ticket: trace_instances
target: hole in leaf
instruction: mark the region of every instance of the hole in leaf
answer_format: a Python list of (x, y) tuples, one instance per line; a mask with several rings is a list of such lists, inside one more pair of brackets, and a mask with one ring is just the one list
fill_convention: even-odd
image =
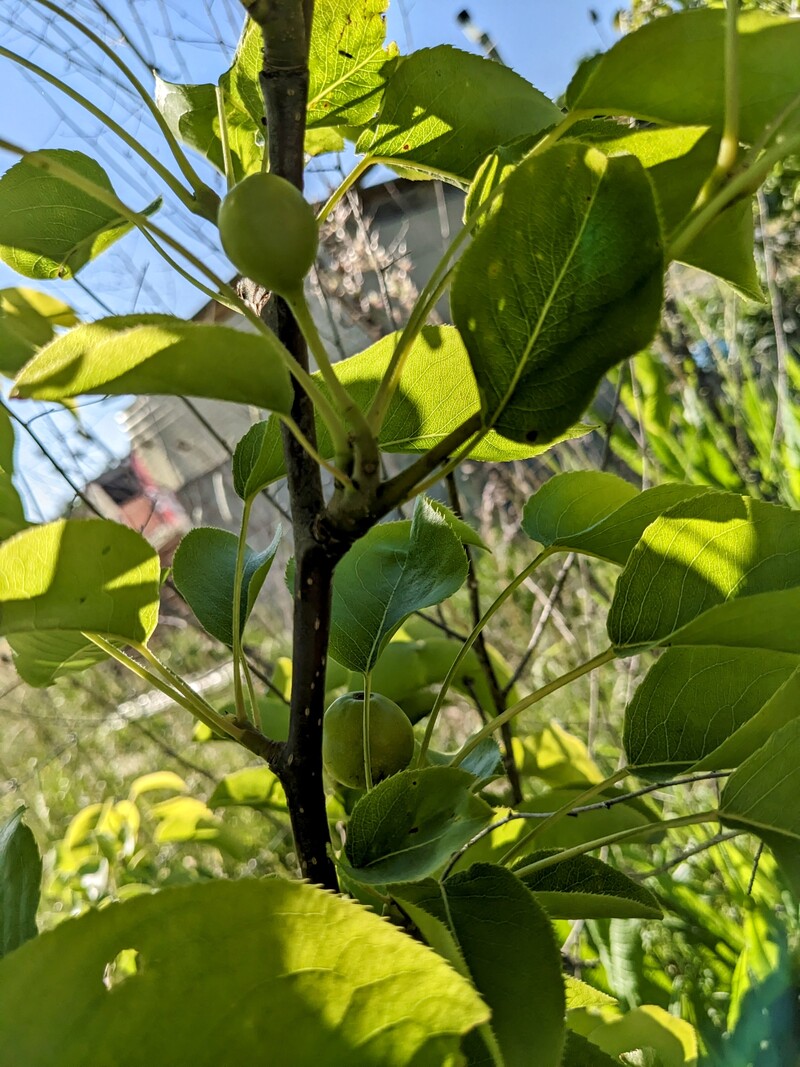
[(103, 975), (103, 983), (107, 990), (111, 990), (120, 986), (127, 980), (139, 973), (140, 969), (139, 951), (133, 948), (122, 949), (105, 967)]

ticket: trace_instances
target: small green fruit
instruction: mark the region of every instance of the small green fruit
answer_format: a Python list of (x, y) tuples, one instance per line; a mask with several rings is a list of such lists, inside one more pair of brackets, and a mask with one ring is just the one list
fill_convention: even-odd
[(220, 205), (218, 223), (222, 245), (228, 257), (242, 275), (281, 295), (293, 294), (300, 288), (316, 257), (319, 237), (314, 210), (296, 187), (281, 177), (268, 173), (257, 173), (249, 176), (232, 188)]
[[(350, 788), (366, 788), (363, 753), (363, 693), (351, 692), (337, 698), (328, 708), (324, 716), (322, 753), (324, 766), (332, 778)], [(406, 768), (412, 759), (414, 751), (414, 734), (410, 721), (400, 707), (385, 696), (377, 693), (371, 695), (369, 705), (369, 740), (371, 773), (374, 784)]]

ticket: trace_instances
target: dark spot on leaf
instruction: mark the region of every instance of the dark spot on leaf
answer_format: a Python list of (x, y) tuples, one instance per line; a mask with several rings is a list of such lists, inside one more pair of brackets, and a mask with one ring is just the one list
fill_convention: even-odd
[(101, 553), (103, 555), (107, 555), (111, 550), (111, 546), (109, 545), (105, 545), (107, 546), (104, 546)]
[(409, 835), (418, 833), (420, 828), (416, 827), (411, 827), (408, 831)]
[(407, 143), (402, 146), (402, 151), (406, 151), (410, 150), (411, 145)]
[(352, 54), (342, 49), (339, 49), (339, 54), (344, 57), (352, 60), (354, 57)]
[(536, 441), (539, 435), (539, 431), (534, 429), (526, 432), (525, 437), (527, 442), (532, 443)]

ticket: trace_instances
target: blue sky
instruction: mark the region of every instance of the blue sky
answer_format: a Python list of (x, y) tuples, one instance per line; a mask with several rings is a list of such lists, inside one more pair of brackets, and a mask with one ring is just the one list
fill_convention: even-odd
[[(398, 42), (401, 52), (444, 43), (475, 52), (456, 19), (458, 12), (467, 7), (475, 23), (495, 40), (504, 61), (551, 97), (562, 93), (579, 59), (613, 43), (612, 19), (619, 0), (392, 0), (387, 17), (388, 38)], [(99, 122), (47, 84), (0, 59), (0, 98), (7, 102), (0, 118), (0, 136), (25, 148), (57, 147), (75, 149), (94, 156), (106, 168), (119, 195), (133, 206), (142, 206), (160, 191), (139, 159)], [(213, 80), (229, 65), (242, 20), (238, 0), (106, 0), (106, 7), (124, 26), (139, 51), (157, 63), (166, 80), (198, 82)], [(118, 76), (112, 66), (75, 32), (37, 6), (36, 0), (3, 0), (0, 31), (5, 46), (58, 74), (164, 159), (163, 145), (137, 100), (110, 78)], [(87, 318), (138, 311), (164, 311), (189, 316), (205, 302), (203, 296), (174, 274), (135, 233), (83, 271), (76, 283), (34, 283), (21, 279), (0, 262), (0, 287), (34, 284), (58, 294)], [(14, 408), (22, 419), (35, 418), (34, 429), (78, 483), (91, 478), (128, 449), (116, 417), (121, 403), (93, 401), (83, 409), (85, 433), (76, 435), (71, 415), (27, 404)], [(28, 476), (20, 486), (33, 519), (55, 515), (72, 494), (26, 433), (20, 432), (17, 465)], [(230, 270), (218, 251), (213, 228), (188, 218), (168, 196), (159, 222), (226, 275)], [(69, 0), (67, 10), (88, 22), (115, 46), (149, 88), (153, 77), (119, 40), (119, 34), (98, 16), (92, 0)], [(320, 175), (310, 184), (311, 193), (323, 194), (328, 175)], [(0, 169), (13, 162), (0, 154)], [(596, 24), (589, 16), (590, 7), (600, 16)]]

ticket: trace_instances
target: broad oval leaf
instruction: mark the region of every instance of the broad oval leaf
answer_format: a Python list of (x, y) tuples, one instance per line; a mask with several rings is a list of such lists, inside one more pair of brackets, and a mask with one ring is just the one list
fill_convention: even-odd
[[(0, 964), (0, 1045), (13, 1063), (83, 1067), (89, 1048), (95, 1061), (130, 1067), (153, 1063), (192, 1063), (200, 1067), (226, 1063), (263, 1062), (265, 1049), (279, 1048), (281, 1067), (376, 1067), (456, 1067), (461, 1035), (487, 1020), (489, 1012), (473, 988), (434, 953), (354, 903), (308, 885), (277, 879), (213, 882), (146, 895), (64, 922)], [(136, 972), (107, 988), (103, 980), (109, 964), (125, 949), (136, 949)], [(203, 974), (203, 997), (197, 995), (198, 975)], [(237, 982), (231, 984), (231, 961), (235, 961)]]
[[(552, 866), (523, 875), (521, 879), (550, 917), (556, 919), (635, 918), (660, 918), (662, 913), (657, 901), (651, 892), (619, 871), (598, 859), (590, 856), (577, 856)], [(516, 862), (513, 869), (521, 868), (558, 853), (557, 849), (535, 851)]]
[[(580, 68), (567, 93), (568, 107), (593, 114), (626, 115), (666, 124), (711, 126), (718, 130), (723, 129), (725, 109), (724, 42), (726, 13), (720, 8), (713, 10), (688, 11), (655, 20), (624, 38), (587, 68)], [(800, 46), (800, 24), (796, 19), (768, 15), (760, 10), (739, 14), (739, 133), (742, 140), (751, 144), (759, 139), (767, 126), (795, 102), (800, 91), (800, 70), (796, 61)]]
[[(734, 758), (734, 751), (724, 744), (758, 716), (761, 709), (793, 675), (798, 665), (798, 657), (784, 653), (742, 648), (703, 647), (669, 648), (650, 669), (628, 705), (625, 712), (624, 745), (629, 765), (633, 767), (676, 770), (699, 764), (702, 769), (715, 770), (737, 765), (744, 756)], [(756, 749), (766, 738), (766, 734), (752, 746)], [(768, 727), (762, 719), (762, 730)]]
[[(132, 224), (115, 210), (47, 170), (49, 160), (69, 169), (112, 195), (114, 190), (106, 173), (100, 165), (84, 153), (59, 149), (49, 149), (26, 155), (0, 177), (0, 258), (19, 274), (36, 279), (71, 278), (92, 259), (99, 255), (132, 228)], [(145, 213), (153, 212), (161, 203), (157, 200)]]
[(403, 903), (408, 900), (429, 913), (450, 930), (474, 984), (492, 1010), (490, 1025), (507, 1067), (530, 1067), (534, 1050), (536, 1067), (559, 1067), (564, 1040), (565, 993), (560, 954), (549, 918), (518, 878), (506, 868), (488, 864), (479, 864), (440, 883), (432, 882), (391, 888), (391, 894)]
[(78, 320), (72, 308), (64, 302), (45, 293), (26, 288), (7, 288), (0, 291), (0, 373), (13, 376), (32, 357), (36, 350), (53, 339), (56, 326), (75, 326)]
[[(774, 625), (776, 614), (757, 610), (750, 600), (755, 594), (776, 594), (793, 602), (794, 587), (800, 586), (800, 514), (784, 508), (729, 494), (707, 493), (676, 505), (645, 530), (618, 582), (608, 620), (608, 633), (618, 654), (629, 655), (662, 642), (728, 644), (728, 640), (713, 640), (716, 627), (723, 628), (726, 616), (733, 614), (736, 641), (747, 647), (750, 629), (754, 634)], [(795, 624), (786, 637), (800, 647), (800, 629)], [(702, 617), (709, 609), (716, 609), (716, 616)], [(760, 643), (749, 647), (784, 647)]]
[(459, 589), (467, 577), (467, 560), (460, 540), (443, 516), (423, 498), (418, 499), (413, 519), (381, 524), (374, 527), (349, 550), (337, 566), (334, 579), (330, 645), (331, 653), (339, 663), (354, 671), (369, 672), (395, 629), (412, 612), (440, 603)]
[(157, 623), (160, 586), (160, 563), (158, 555), (141, 535), (129, 528), (107, 520), (61, 520), (26, 529), (0, 544), (0, 632), (3, 636), (34, 634), (96, 632), (121, 641), (144, 643), (149, 639)]
[(420, 50), (397, 60), (385, 90), (377, 125), (363, 133), (357, 144), (357, 151), (376, 157), (389, 157), (408, 166), (411, 171), (416, 163), (462, 182), (471, 181), (482, 161), (493, 148), (526, 134), (537, 133), (559, 121), (562, 113), (550, 100), (512, 70), (492, 61), (444, 45)]
[(432, 767), (405, 771), (386, 779), (358, 801), (349, 822), (344, 854), (346, 872), (357, 881), (368, 884), (417, 881), (436, 874), (453, 853), (490, 822), (494, 813), (489, 804), (473, 794), (475, 779), (471, 773), (455, 767)]
[[(468, 355), (458, 331), (452, 327), (427, 326), (421, 331), (408, 356), (379, 435), (380, 449), (390, 453), (418, 453), (427, 451), (479, 410), (480, 402)], [(271, 418), (252, 427), (239, 443), (234, 460), (234, 487), (241, 498), (249, 499), (270, 484), (286, 474), (278, 419)], [(333, 365), (336, 375), (362, 410), (368, 409), (400, 338), (400, 331), (384, 338), (360, 353)], [(549, 446), (518, 444), (490, 430), (469, 454), (472, 460), (499, 462), (531, 458), (544, 452)], [(333, 447), (324, 421), (316, 419), (318, 449), (325, 458), (333, 458)], [(577, 426), (564, 437), (577, 437), (587, 432), (589, 427)], [(327, 396), (327, 388), (317, 371), (313, 378)]]
[(16, 380), (14, 395), (27, 398), (58, 400), (85, 394), (122, 395), (133, 393), (194, 396), (249, 404), (288, 414), (291, 408), (293, 394), (289, 375), (280, 353), (280, 342), (269, 333), (252, 334), (229, 327), (189, 322), (167, 315), (114, 316), (75, 328), (42, 349), (24, 368)]
[[(188, 532), (179, 545), (173, 560), (173, 578), (179, 591), (207, 632), (230, 647), (233, 643), (233, 594), (239, 539), (232, 532), (204, 526)], [(241, 585), (240, 616), (240, 637), (275, 558), (281, 535), (280, 527), (271, 543), (263, 552), (256, 552), (247, 545), (244, 550), (244, 561)]]
[(609, 159), (592, 147), (564, 142), (539, 155), (529, 156), (513, 171), (503, 186), (501, 203), (484, 222), (457, 266), (451, 294), (452, 313), (470, 356), (487, 425), (513, 440), (545, 444), (576, 422), (604, 373), (619, 361), (634, 354), (651, 340), (659, 321), (663, 284), (663, 255), (661, 229), (651, 184), (641, 163), (629, 155)]
[(42, 862), (33, 834), (23, 821), (24, 806), (20, 806), (0, 828), (0, 959), (37, 935), (36, 914), (39, 902), (42, 873)]
[(316, 0), (309, 49), (309, 81), (307, 119), (309, 127), (342, 126), (358, 126), (369, 121), (378, 111), (389, 59), (396, 55), (397, 47), (392, 43), (385, 47), (385, 13), (389, 0), (370, 0), (355, 4), (346, 0)]

